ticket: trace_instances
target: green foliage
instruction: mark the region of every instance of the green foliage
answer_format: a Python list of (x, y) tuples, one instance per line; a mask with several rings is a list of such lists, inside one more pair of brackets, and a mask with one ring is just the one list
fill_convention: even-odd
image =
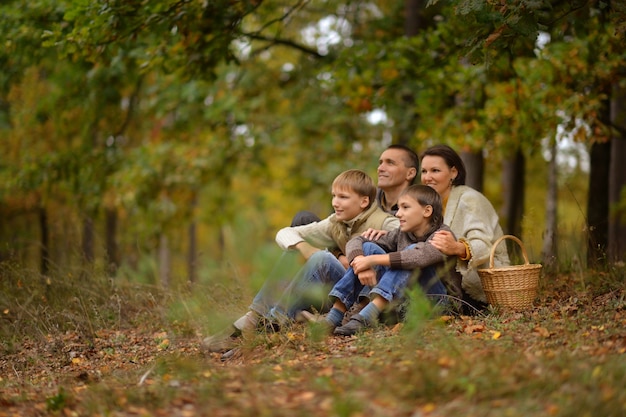
[(106, 2), (78, 1), (70, 2), (64, 16), (64, 23), (60, 22), (50, 31), (46, 46), (62, 47), (65, 54), (73, 59), (99, 63), (104, 58), (118, 55), (122, 49), (132, 55), (143, 72), (159, 69), (167, 73), (175, 72), (187, 77), (211, 78), (215, 67), (224, 60), (234, 60), (232, 41), (238, 37), (241, 20), (256, 7), (255, 2), (243, 1), (233, 2), (224, 0), (207, 2), (193, 1), (182, 2), (173, 0), (165, 1), (138, 1)]
[(63, 387), (61, 385), (57, 394), (53, 396), (46, 398), (46, 405), (48, 411), (53, 412), (59, 411), (64, 409), (68, 400), (68, 396)]
[[(574, 128), (583, 120), (590, 129), (577, 129), (574, 136), (580, 142), (608, 139), (610, 131), (601, 118), (607, 84), (615, 77), (624, 55), (614, 26), (620, 7), (605, 11), (599, 3), (581, 7), (537, 1), (495, 3), (483, 1), (435, 2), (419, 11), (421, 25), (417, 36), (404, 36), (404, 1), (375, 6), (359, 3), (299, 2), (289, 7), (269, 2), (132, 1), (128, 2), (50, 1), (38, 0), (23, 7), (17, 2), (3, 2), (2, 40), (3, 92), (0, 100), (2, 151), (11, 157), (0, 164), (1, 200), (13, 210), (50, 205), (100, 221), (103, 208), (119, 212), (121, 235), (117, 237), (129, 258), (151, 256), (159, 232), (181, 239), (189, 222), (200, 220), (204, 242), (216, 255), (222, 228), (233, 223), (266, 219), (259, 236), (270, 237), (300, 209), (311, 209), (322, 217), (329, 213), (328, 185), (339, 172), (357, 166), (373, 174), (380, 151), (391, 141), (401, 141), (418, 149), (436, 142), (447, 142), (459, 150), (484, 151), (493, 166), (520, 147), (530, 159), (540, 156), (543, 138), (551, 136), (559, 123)], [(550, 32), (551, 41), (540, 50), (535, 43), (538, 27)], [(338, 42), (323, 44), (329, 30), (336, 31)], [(370, 122), (373, 112), (386, 116), (376, 124)], [(471, 49), (479, 60), (466, 59)]]

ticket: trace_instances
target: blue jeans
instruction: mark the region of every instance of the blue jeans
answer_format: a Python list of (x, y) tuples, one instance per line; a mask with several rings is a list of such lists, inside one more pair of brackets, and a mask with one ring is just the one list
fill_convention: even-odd
[[(371, 289), (370, 294), (377, 294), (389, 302), (402, 297), (411, 277), (415, 271), (413, 270), (393, 269), (389, 267), (380, 265), (375, 267), (377, 278), (377, 285)], [(335, 285), (328, 295), (334, 297), (341, 301), (348, 308), (358, 301), (358, 297), (365, 286), (359, 280), (351, 267), (345, 274)], [(446, 297), (436, 297), (447, 294), (445, 287), (438, 277), (437, 271), (435, 266), (429, 266), (421, 269), (418, 278), (418, 282), (421, 289), (429, 298), (434, 298), (436, 302), (442, 300)], [(364, 255), (385, 254), (386, 252), (376, 244), (371, 242), (365, 242), (363, 246)], [(414, 245), (410, 245), (405, 250), (416, 247)]]
[[(314, 308), (318, 311), (325, 312), (329, 309), (327, 294), (329, 289), (345, 274), (346, 270), (333, 254), (324, 250), (314, 253), (293, 278), (270, 277), (264, 284), (253, 300), (250, 309), (271, 320), (275, 320), (285, 316), (293, 320), (298, 311)], [(280, 262), (285, 258), (281, 257)]]

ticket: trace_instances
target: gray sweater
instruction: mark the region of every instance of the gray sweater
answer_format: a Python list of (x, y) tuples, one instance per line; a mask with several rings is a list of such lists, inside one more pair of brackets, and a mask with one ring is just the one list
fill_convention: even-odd
[[(434, 231), (424, 236), (416, 236), (412, 233), (402, 232), (399, 227), (375, 241), (368, 240), (360, 235), (350, 240), (346, 246), (347, 257), (350, 263), (356, 256), (363, 255), (363, 243), (368, 242), (372, 242), (378, 245), (389, 255), (391, 269), (399, 269), (412, 270), (446, 262), (447, 256), (430, 244)], [(449, 227), (444, 224), (438, 230), (445, 230), (450, 231)], [(405, 250), (408, 246), (416, 243), (416, 247), (410, 250)]]
[[(461, 274), (455, 270), (457, 256), (448, 257), (433, 246), (430, 241), (437, 230), (451, 230), (445, 223), (439, 228), (424, 236), (416, 236), (411, 233), (402, 232), (399, 227), (383, 236), (378, 240), (372, 241), (360, 236), (351, 239), (346, 246), (347, 257), (350, 263), (356, 256), (363, 255), (363, 242), (372, 242), (381, 247), (390, 256), (390, 268), (412, 270), (435, 265), (439, 272), (439, 277), (445, 286), (448, 294), (459, 299), (463, 297), (461, 287)], [(411, 244), (416, 244), (415, 248), (408, 250), (404, 250)]]

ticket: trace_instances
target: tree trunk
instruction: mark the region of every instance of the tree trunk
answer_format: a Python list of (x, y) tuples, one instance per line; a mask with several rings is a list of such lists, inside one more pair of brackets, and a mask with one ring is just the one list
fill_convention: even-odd
[(50, 261), (49, 256), (49, 232), (47, 211), (46, 211), (45, 207), (41, 206), (38, 211), (38, 215), (41, 234), (40, 239), (40, 272), (42, 276), (46, 276), (49, 272), (49, 265)]
[(505, 234), (510, 234), (521, 238), (521, 224), (523, 215), (525, 180), (525, 157), (521, 151), (518, 149), (513, 157), (504, 161), (502, 178), (503, 182), (503, 203), (502, 214)]
[[(618, 133), (612, 138), (611, 145), (611, 159), (609, 171), (609, 206), (612, 207), (619, 203), (626, 185), (626, 170), (623, 165), (626, 160), (626, 88), (615, 82), (613, 85), (611, 97), (611, 124)], [(626, 260), (626, 213), (622, 212), (611, 212), (609, 218), (608, 245), (608, 259), (613, 262)], [(626, 69), (622, 68), (622, 75)]]
[(608, 242), (609, 194), (609, 168), (611, 156), (611, 142), (597, 142), (592, 144), (590, 152), (590, 161), (589, 190), (587, 200), (587, 262), (589, 267), (597, 268), (605, 266), (604, 261), (606, 258), (606, 254)]
[(194, 194), (191, 204), (192, 205), (191, 216), (191, 222), (189, 226), (188, 233), (189, 240), (188, 245), (188, 279), (190, 285), (196, 282), (197, 269), (197, 223), (195, 217), (195, 208), (197, 204), (197, 194)]
[(481, 151), (475, 152), (462, 151), (460, 155), (466, 168), (467, 173), (466, 180), (466, 185), (467, 185), (482, 193), (483, 192), (484, 174), (484, 159)]
[(424, 5), (422, 0), (406, 0), (405, 5), (405, 23), (404, 32), (407, 37), (412, 37), (417, 35), (423, 26), (423, 22), (422, 21), (423, 17), (422, 10), (424, 9)]
[(89, 215), (84, 218), (83, 224), (82, 247), (83, 259), (89, 264), (93, 264), (94, 260), (94, 227), (93, 218)]
[(224, 261), (226, 259), (225, 255), (226, 251), (226, 232), (225, 227), (224, 225), (220, 225), (218, 238), (219, 256), (220, 261)]
[(170, 283), (171, 255), (169, 247), (169, 242), (168, 238), (164, 232), (161, 232), (159, 239), (159, 252), (158, 258), (159, 272), (160, 282), (163, 288), (168, 288)]
[(115, 276), (119, 265), (119, 257), (117, 241), (117, 228), (118, 216), (117, 211), (113, 208), (105, 208), (105, 225), (106, 257), (105, 261), (107, 266), (106, 270), (109, 276)]
[[(406, 111), (398, 122), (398, 127), (397, 136), (399, 144), (408, 145), (414, 134), (418, 122), (419, 116), (415, 111), (414, 95), (410, 92), (407, 92), (402, 95), (402, 100), (406, 108)], [(413, 37), (418, 35), (423, 26), (423, 10), (426, 6), (422, 0), (405, 0), (405, 21), (404, 32), (406, 37)]]
[(558, 174), (557, 159), (557, 152), (556, 140), (552, 138), (550, 146), (551, 157), (548, 166), (548, 183), (546, 200), (545, 227), (543, 239), (542, 254), (542, 259), (544, 267), (547, 271), (553, 271), (556, 265), (557, 253), (557, 215), (558, 199), (557, 195), (558, 191), (557, 178)]

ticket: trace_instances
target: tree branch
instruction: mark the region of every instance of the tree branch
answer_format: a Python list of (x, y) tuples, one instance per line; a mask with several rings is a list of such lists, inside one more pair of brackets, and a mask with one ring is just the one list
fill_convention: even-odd
[(281, 45), (296, 49), (300, 51), (313, 56), (317, 58), (324, 58), (325, 56), (320, 54), (316, 49), (310, 48), (288, 39), (274, 38), (270, 38), (262, 35), (256, 34), (242, 34), (242, 35), (251, 39), (267, 42), (270, 44), (265, 48), (263, 50), (272, 45)]

